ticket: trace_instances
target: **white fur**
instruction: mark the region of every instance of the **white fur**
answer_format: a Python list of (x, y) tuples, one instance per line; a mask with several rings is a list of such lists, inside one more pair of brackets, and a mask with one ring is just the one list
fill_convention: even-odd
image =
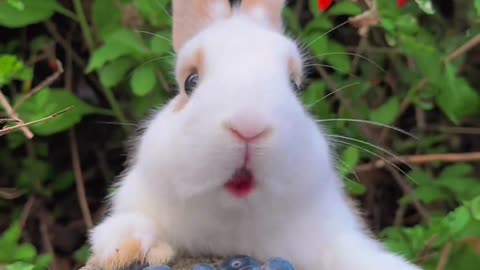
[[(205, 75), (184, 108), (178, 112), (173, 112), (179, 97), (175, 98), (151, 119), (137, 146), (132, 164), (120, 182), (119, 189), (113, 198), (111, 214), (91, 232), (92, 253), (98, 258), (106, 259), (113, 254), (122, 239), (132, 235), (140, 238), (146, 251), (154, 241), (164, 241), (177, 250), (195, 255), (206, 254), (228, 255), (245, 254), (264, 260), (278, 256), (290, 260), (298, 270), (413, 270), (418, 269), (399, 256), (387, 252), (380, 243), (368, 236), (361, 221), (348, 205), (327, 141), (322, 131), (304, 109), (292, 90), (289, 81), (288, 58), (292, 57), (300, 61), (300, 54), (294, 42), (272, 29), (264, 28), (245, 15), (237, 14), (222, 23), (214, 24), (188, 42), (178, 54), (177, 66), (181, 65), (198, 48), (204, 49)], [(258, 182), (257, 188), (245, 199), (234, 198), (223, 189), (223, 185), (242, 162), (244, 146), (221, 125), (242, 111), (257, 114), (273, 128), (268, 138), (253, 145), (252, 170)]]

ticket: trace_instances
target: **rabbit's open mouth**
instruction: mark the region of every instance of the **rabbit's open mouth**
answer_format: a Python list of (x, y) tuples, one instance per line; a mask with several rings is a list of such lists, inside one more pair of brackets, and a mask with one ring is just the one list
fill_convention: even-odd
[(255, 186), (255, 180), (253, 175), (251, 171), (244, 167), (236, 170), (230, 179), (225, 185), (226, 190), (234, 196), (239, 198), (243, 198), (247, 196), (254, 190)]

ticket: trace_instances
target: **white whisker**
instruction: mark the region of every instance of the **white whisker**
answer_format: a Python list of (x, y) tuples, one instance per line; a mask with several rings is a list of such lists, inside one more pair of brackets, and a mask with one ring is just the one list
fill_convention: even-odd
[(314, 44), (316, 42), (323, 37), (334, 31), (343, 26), (349, 23), (350, 21), (348, 20), (334, 27), (328, 31), (316, 38), (312, 41), (306, 45), (307, 48)]
[(404, 162), (400, 159), (399, 160), (398, 156), (388, 150), (384, 148), (373, 144), (366, 141), (361, 140), (340, 135), (329, 134), (326, 136), (340, 139), (347, 140), (363, 144), (367, 145), (383, 152), (389, 155), (408, 167), (410, 168), (408, 169), (412, 169), (410, 165)]
[(337, 118), (339, 119), (327, 119), (315, 120), (320, 123), (325, 122), (345, 121), (346, 122), (355, 122), (373, 125), (391, 129), (398, 132), (408, 136), (414, 139), (418, 140), (420, 139), (416, 136), (402, 129), (398, 128), (388, 125), (372, 121), (359, 119)]
[(170, 40), (170, 39), (163, 36), (161, 36), (157, 34), (147, 31), (141, 30), (135, 30), (135, 32), (139, 33), (148, 34), (159, 38), (165, 40), (169, 42), (172, 42), (172, 40)]
[(377, 154), (372, 151), (368, 150), (365, 148), (354, 144), (339, 140), (331, 139), (330, 141), (346, 146), (350, 146), (366, 152), (382, 160), (394, 168), (399, 171), (409, 179), (413, 182), (416, 183), (416, 181), (409, 175), (403, 170), (398, 166), (392, 162), (385, 158), (380, 155)]
[(344, 52), (333, 52), (329, 53), (325, 53), (318, 55), (316, 55), (316, 57), (320, 57), (330, 55), (346, 55), (355, 56), (365, 60), (369, 62), (375, 66), (381, 71), (384, 73), (386, 73), (386, 71), (378, 64), (374, 61), (369, 58), (364, 56), (360, 54)]
[(350, 84), (344, 86), (340, 88), (335, 90), (319, 99), (313, 103), (309, 105), (307, 105), (308, 108), (313, 107), (315, 105), (319, 102), (338, 92), (351, 86), (359, 84), (358, 82)]

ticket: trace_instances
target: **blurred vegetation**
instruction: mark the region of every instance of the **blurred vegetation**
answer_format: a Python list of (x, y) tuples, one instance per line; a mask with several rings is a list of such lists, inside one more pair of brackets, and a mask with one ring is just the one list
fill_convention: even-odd
[[(339, 164), (347, 189), (359, 202), (369, 224), (392, 251), (400, 253), (427, 269), (475, 270), (480, 264), (480, 94), (479, 0), (415, 0), (400, 8), (392, 0), (364, 1), (339, 0), (326, 12), (319, 12), (316, 0), (291, 1), (284, 13), (289, 34), (299, 40), (309, 54), (307, 66), (308, 76), (302, 98), (308, 108), (331, 133), (330, 140), (337, 145)], [(172, 72), (174, 61), (171, 37), (170, 0), (0, 0), (0, 86), (1, 90), (0, 123), (3, 127), (0, 135), (0, 269), (16, 270), (77, 268), (90, 256), (85, 242), (86, 232), (104, 213), (104, 199), (115, 176), (121, 172), (126, 153), (125, 142), (134, 132), (136, 123), (174, 94), (175, 84)], [(396, 128), (406, 130), (417, 137), (407, 136)]]

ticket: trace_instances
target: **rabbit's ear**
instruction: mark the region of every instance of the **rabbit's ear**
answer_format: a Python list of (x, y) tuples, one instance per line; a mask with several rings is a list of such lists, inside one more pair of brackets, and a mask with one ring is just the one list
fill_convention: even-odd
[(174, 47), (176, 51), (180, 50), (186, 42), (190, 40), (193, 36), (215, 21), (227, 18), (231, 15), (231, 8), (229, 0), (173, 0), (173, 39)]
[(241, 11), (249, 15), (260, 22), (265, 23), (277, 30), (282, 31), (283, 26), (282, 13), (286, 0), (243, 0), (241, 4)]

